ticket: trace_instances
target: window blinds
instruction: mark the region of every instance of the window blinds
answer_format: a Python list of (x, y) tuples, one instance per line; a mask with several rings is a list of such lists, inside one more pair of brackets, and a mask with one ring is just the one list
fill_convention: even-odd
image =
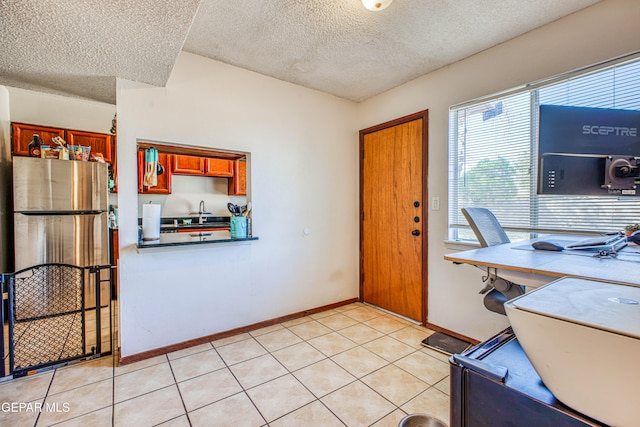
[(452, 108), (450, 112), (449, 139), (449, 240), (476, 240), (460, 211), (464, 207), (486, 207), (492, 211), (513, 240), (531, 238), (532, 233), (562, 231), (589, 232), (601, 232), (622, 230), (626, 224), (640, 222), (640, 197), (549, 196), (536, 194), (537, 142), (537, 113), (539, 104), (640, 110), (640, 59), (636, 59), (593, 71), (578, 73), (564, 79), (552, 79), (553, 83), (539, 84), (480, 101)]

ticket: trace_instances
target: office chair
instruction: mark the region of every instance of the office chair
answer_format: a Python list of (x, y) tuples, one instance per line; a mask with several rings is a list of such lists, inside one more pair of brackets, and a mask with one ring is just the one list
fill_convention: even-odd
[[(510, 240), (491, 211), (485, 208), (461, 208), (462, 212), (480, 243), (481, 247), (487, 247), (506, 243), (510, 243)], [(488, 274), (482, 279), (488, 284), (479, 292), (486, 295), (483, 300), (486, 309), (500, 314), (505, 315), (504, 303), (509, 300), (525, 293), (524, 287), (513, 283), (498, 276), (496, 271), (492, 274), (488, 269)]]

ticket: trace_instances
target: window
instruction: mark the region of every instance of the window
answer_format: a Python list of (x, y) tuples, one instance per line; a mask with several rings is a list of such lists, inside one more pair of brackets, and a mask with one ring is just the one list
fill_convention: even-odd
[(552, 105), (640, 110), (640, 58), (621, 60), (531, 84), (519, 89), (452, 107), (450, 111), (449, 132), (449, 240), (476, 240), (460, 211), (462, 207), (486, 207), (494, 213), (512, 240), (530, 239), (540, 233), (549, 233), (562, 231), (587, 232), (601, 232), (622, 230), (626, 224), (640, 222), (640, 197), (609, 197), (540, 195), (536, 194), (537, 144), (537, 112), (540, 104)]

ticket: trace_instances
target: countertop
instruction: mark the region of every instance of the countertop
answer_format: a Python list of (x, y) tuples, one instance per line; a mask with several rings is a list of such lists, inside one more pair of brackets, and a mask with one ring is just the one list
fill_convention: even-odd
[[(245, 238), (231, 238), (229, 229), (230, 225), (230, 217), (222, 217), (204, 216), (202, 224), (198, 224), (198, 217), (181, 217), (161, 218), (160, 233), (160, 238), (155, 240), (148, 240), (140, 239), (137, 244), (138, 249), (208, 244), (236, 242), (244, 242), (258, 240), (258, 237), (253, 236), (249, 236)], [(139, 225), (143, 224), (140, 217)]]
[(252, 236), (244, 238), (231, 238), (229, 231), (226, 230), (222, 231), (191, 232), (171, 233), (161, 233), (159, 239), (155, 240), (142, 240), (137, 243), (137, 248), (140, 249), (164, 247), (170, 247), (191, 245), (214, 244), (219, 243), (242, 242), (258, 240), (258, 237)]

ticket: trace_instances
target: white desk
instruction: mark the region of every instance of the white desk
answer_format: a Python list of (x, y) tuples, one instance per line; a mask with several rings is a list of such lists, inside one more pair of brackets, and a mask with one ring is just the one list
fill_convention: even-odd
[(592, 252), (574, 251), (564, 251), (560, 252), (533, 250), (530, 246), (531, 241), (523, 241), (447, 254), (444, 258), (455, 263), (474, 265), (480, 267), (498, 268), (500, 276), (517, 283), (532, 287), (536, 287), (564, 276), (578, 277), (608, 282), (622, 283), (640, 286), (640, 247), (634, 245), (623, 249), (616, 258), (602, 257), (595, 257)]

